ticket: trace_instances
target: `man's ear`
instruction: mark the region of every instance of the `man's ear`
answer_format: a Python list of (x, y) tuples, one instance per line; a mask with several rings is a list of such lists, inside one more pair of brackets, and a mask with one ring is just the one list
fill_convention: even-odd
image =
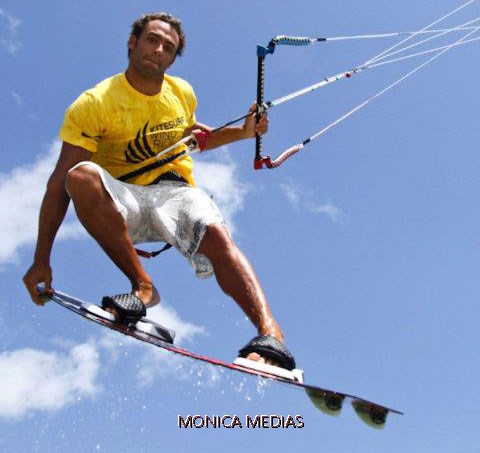
[(136, 36), (132, 35), (131, 35), (128, 41), (128, 45), (127, 46), (129, 50), (131, 50), (135, 47), (137, 39)]

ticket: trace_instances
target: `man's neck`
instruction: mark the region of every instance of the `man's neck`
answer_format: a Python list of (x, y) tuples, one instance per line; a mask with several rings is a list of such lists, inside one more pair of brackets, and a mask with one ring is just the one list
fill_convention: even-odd
[(139, 73), (129, 66), (125, 73), (126, 78), (130, 85), (136, 90), (145, 95), (149, 96), (153, 96), (160, 93), (162, 87), (163, 81), (163, 76), (161, 81), (143, 78)]

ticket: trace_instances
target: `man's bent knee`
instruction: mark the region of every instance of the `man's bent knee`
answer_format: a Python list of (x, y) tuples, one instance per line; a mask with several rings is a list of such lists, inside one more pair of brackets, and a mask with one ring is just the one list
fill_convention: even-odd
[(78, 190), (83, 192), (85, 188), (92, 189), (94, 188), (98, 190), (102, 188), (102, 184), (100, 176), (96, 170), (89, 165), (80, 165), (75, 167), (68, 172), (66, 176), (66, 180), (65, 185), (67, 191), (70, 195), (73, 198)]
[(215, 255), (222, 255), (235, 249), (236, 247), (227, 229), (223, 224), (216, 223), (207, 226), (203, 239), (199, 248), (199, 252), (210, 258)]

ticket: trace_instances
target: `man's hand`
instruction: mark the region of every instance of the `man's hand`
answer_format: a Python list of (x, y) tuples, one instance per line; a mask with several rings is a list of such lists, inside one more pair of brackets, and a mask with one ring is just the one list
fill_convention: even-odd
[(44, 301), (41, 296), (36, 286), (41, 283), (45, 283), (45, 293), (50, 294), (52, 293), (51, 283), (52, 281), (52, 272), (50, 266), (41, 264), (33, 263), (23, 278), (23, 281), (29, 293), (31, 298), (34, 303), (40, 306), (44, 306)]
[(211, 133), (213, 129), (210, 127), (204, 124), (200, 123), (197, 123), (193, 126), (185, 129), (185, 130), (182, 136), (182, 138), (186, 137), (190, 135), (191, 135), (194, 130), (199, 130), (204, 132)]
[[(245, 120), (243, 127), (245, 138), (252, 138), (256, 136), (256, 134), (261, 135), (267, 132), (268, 128), (268, 118), (265, 112), (260, 115), (258, 123), (256, 123), (257, 114), (255, 113), (248, 116)], [(249, 112), (255, 112), (257, 107), (256, 101), (250, 108)]]
[(216, 148), (237, 141), (250, 138), (254, 138), (257, 134), (262, 135), (268, 131), (268, 119), (265, 113), (261, 115), (257, 124), (256, 119), (257, 116), (255, 112), (257, 104), (255, 102), (250, 108), (251, 114), (247, 116), (243, 125), (239, 126), (229, 126), (220, 128), (214, 133), (212, 133), (214, 129), (204, 124), (198, 123), (184, 131), (183, 137), (187, 137), (196, 129), (201, 130), (199, 131), (210, 133), (203, 146), (202, 151)]

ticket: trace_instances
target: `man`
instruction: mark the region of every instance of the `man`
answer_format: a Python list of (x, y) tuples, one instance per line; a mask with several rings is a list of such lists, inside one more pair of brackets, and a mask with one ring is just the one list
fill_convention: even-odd
[[(132, 293), (103, 297), (102, 306), (113, 314), (119, 322), (132, 323), (144, 316), (147, 308), (159, 303), (160, 298), (151, 278), (142, 267), (133, 244), (138, 242), (163, 241), (173, 245), (187, 257), (200, 277), (207, 277), (214, 273), (222, 290), (234, 299), (256, 327), (259, 335), (240, 351), (248, 359), (293, 369), (295, 365), (293, 358), (283, 343), (283, 333), (272, 315), (267, 301), (254, 270), (233, 241), (217, 208), (208, 196), (193, 186), (191, 158), (185, 154), (178, 157), (179, 147), (156, 164), (155, 155), (197, 129), (209, 133), (209, 128), (196, 122), (195, 114), (196, 100), (191, 86), (180, 78), (168, 76), (165, 72), (183, 52), (186, 38), (179, 20), (165, 13), (156, 13), (143, 16), (134, 22), (128, 44), (129, 63), (126, 72), (107, 79), (82, 94), (67, 110), (60, 134), (63, 144), (57, 164), (48, 182), (40, 213), (38, 240), (33, 263), (23, 279), (34, 303), (43, 305), (36, 284), (43, 282), (47, 293), (51, 291), (52, 273), (49, 262), (55, 236), (62, 222), (71, 198), (80, 222), (130, 281), (132, 286)], [(268, 126), (266, 116), (257, 121), (252, 113), (242, 126), (225, 128), (209, 136), (204, 149), (209, 149), (264, 133)]]

